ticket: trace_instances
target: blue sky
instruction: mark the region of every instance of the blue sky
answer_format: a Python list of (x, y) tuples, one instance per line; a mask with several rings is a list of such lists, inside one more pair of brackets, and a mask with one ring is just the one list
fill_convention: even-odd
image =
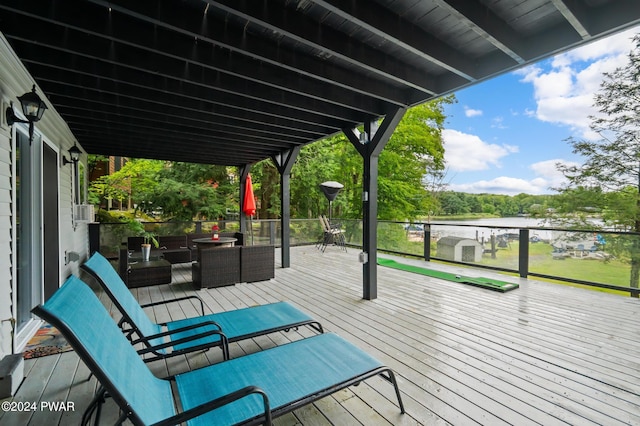
[(629, 51), (633, 48), (632, 36), (640, 31), (640, 27), (597, 41), (514, 72), (503, 75), (455, 93), (458, 102), (445, 108), (447, 119), (443, 135), (447, 168), (446, 182), (450, 190), (473, 193), (489, 193), (513, 195), (521, 193), (536, 194), (554, 194), (550, 187), (558, 186), (564, 179), (555, 166), (557, 162), (582, 164), (582, 159), (572, 153), (566, 139), (572, 136), (579, 139), (595, 139), (589, 128), (589, 115), (595, 115), (597, 111), (593, 108), (593, 94), (599, 90), (603, 72), (609, 72), (626, 63)]

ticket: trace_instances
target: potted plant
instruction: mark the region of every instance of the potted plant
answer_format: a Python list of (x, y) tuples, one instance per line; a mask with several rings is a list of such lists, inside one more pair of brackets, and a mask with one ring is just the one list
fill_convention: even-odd
[(151, 247), (151, 243), (153, 243), (154, 247), (157, 248), (159, 247), (159, 244), (155, 234), (151, 232), (147, 231), (143, 231), (140, 235), (144, 238), (143, 242), (141, 245), (141, 249), (142, 253), (143, 261), (148, 261), (149, 259)]
[(150, 256), (151, 244), (156, 248), (160, 247), (155, 233), (145, 230), (141, 222), (134, 219), (130, 219), (129, 222), (129, 226), (131, 230), (135, 235), (143, 237), (143, 242), (141, 245), (141, 249), (143, 261), (148, 261)]

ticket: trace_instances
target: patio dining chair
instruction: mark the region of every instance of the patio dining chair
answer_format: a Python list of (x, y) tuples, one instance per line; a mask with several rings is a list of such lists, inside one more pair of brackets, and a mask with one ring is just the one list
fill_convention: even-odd
[[(104, 397), (110, 396), (122, 411), (117, 425), (129, 420), (135, 425), (170, 425), (184, 423), (191, 425), (271, 424), (272, 419), (374, 376), (380, 375), (394, 386), (400, 412), (405, 413), (401, 395), (393, 372), (376, 359), (333, 333), (326, 333), (163, 379), (155, 376), (140, 358), (92, 290), (75, 276), (71, 276), (45, 304), (34, 307), (33, 312), (59, 330), (100, 383), (100, 389), (83, 415), (82, 423), (86, 425), (94, 414), (98, 423)], [(171, 387), (175, 382), (175, 393)]]
[(334, 244), (340, 247), (346, 252), (346, 243), (344, 235), (344, 231), (339, 227), (331, 225), (327, 217), (323, 215), (320, 215), (319, 218), (321, 226), (323, 232), (322, 239), (317, 242), (316, 247), (323, 252), (326, 250), (327, 245)]
[[(95, 278), (120, 312), (122, 316), (118, 324), (134, 344), (142, 343), (144, 348), (139, 351), (147, 362), (218, 346), (222, 348), (224, 359), (229, 359), (228, 343), (235, 342), (280, 331), (286, 331), (303, 326), (308, 326), (320, 333), (324, 333), (321, 324), (308, 315), (287, 302), (279, 302), (205, 315), (203, 302), (198, 296), (191, 296), (140, 305), (107, 259), (97, 252), (80, 267)], [(198, 301), (202, 315), (158, 324), (152, 321), (142, 308), (182, 301), (193, 298)], [(171, 352), (166, 351), (171, 348)]]

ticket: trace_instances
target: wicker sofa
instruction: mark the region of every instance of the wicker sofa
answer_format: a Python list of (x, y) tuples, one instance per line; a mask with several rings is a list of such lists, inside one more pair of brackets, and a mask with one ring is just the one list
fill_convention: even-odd
[[(222, 232), (219, 236), (236, 238), (235, 247), (200, 248), (193, 240), (201, 238), (211, 238), (211, 233), (188, 234), (177, 236), (158, 236), (159, 247), (152, 249), (151, 256), (160, 256), (172, 264), (192, 262), (192, 273), (194, 286), (198, 289), (231, 285), (241, 282), (252, 282), (269, 280), (275, 277), (275, 246), (244, 246), (245, 238), (244, 233), (236, 232)], [(127, 241), (127, 247), (129, 251), (139, 252), (143, 237), (129, 237)], [(121, 261), (122, 267), (126, 269), (126, 262)], [(123, 270), (121, 275), (125, 275)]]
[[(187, 263), (192, 261), (191, 256), (191, 251), (187, 244), (187, 235), (182, 235), (180, 236), (158, 236), (158, 248), (153, 248), (151, 252), (151, 256), (160, 256), (172, 264), (181, 263)], [(127, 246), (128, 250), (136, 252), (141, 251), (141, 245), (143, 242), (143, 237), (128, 237), (127, 242)]]
[[(211, 237), (210, 233), (202, 234), (193, 234), (160, 236), (158, 238), (158, 248), (152, 248), (151, 256), (160, 256), (172, 264), (183, 263), (189, 263), (198, 259), (197, 254), (196, 245), (193, 241), (194, 239)], [(143, 237), (128, 237), (127, 242), (127, 247), (129, 251), (136, 252), (140, 252), (143, 241)], [(220, 236), (227, 237), (232, 237), (237, 239), (236, 245), (242, 246), (244, 243), (244, 233), (235, 232), (221, 233)]]

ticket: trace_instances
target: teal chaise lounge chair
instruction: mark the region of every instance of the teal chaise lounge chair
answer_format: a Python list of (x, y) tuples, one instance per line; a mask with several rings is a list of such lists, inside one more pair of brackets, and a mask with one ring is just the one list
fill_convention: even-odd
[[(130, 339), (133, 344), (142, 343), (144, 347), (139, 352), (147, 362), (217, 346), (222, 348), (224, 359), (229, 359), (228, 343), (234, 342), (280, 331), (285, 331), (302, 326), (309, 326), (320, 333), (324, 332), (321, 324), (308, 315), (287, 302), (279, 302), (212, 314), (204, 315), (204, 304), (198, 296), (191, 296), (143, 305), (139, 304), (108, 260), (96, 252), (80, 267), (96, 279), (122, 315), (119, 325)], [(153, 323), (142, 308), (189, 299), (194, 298), (199, 301), (202, 315), (159, 324)]]
[[(405, 413), (399, 389), (393, 372), (373, 357), (333, 333), (322, 334), (163, 379), (154, 376), (123, 334), (93, 291), (76, 276), (71, 276), (45, 304), (34, 308), (33, 312), (59, 330), (101, 384), (96, 396), (85, 413), (83, 422), (88, 423), (96, 412), (96, 423), (100, 414), (101, 399), (110, 396), (121, 409), (118, 425), (128, 419), (135, 425), (171, 425), (185, 422), (190, 426), (203, 425), (270, 424), (272, 418), (279, 416), (376, 375), (380, 375), (394, 385), (400, 411)], [(175, 381), (175, 394), (171, 389)]]

